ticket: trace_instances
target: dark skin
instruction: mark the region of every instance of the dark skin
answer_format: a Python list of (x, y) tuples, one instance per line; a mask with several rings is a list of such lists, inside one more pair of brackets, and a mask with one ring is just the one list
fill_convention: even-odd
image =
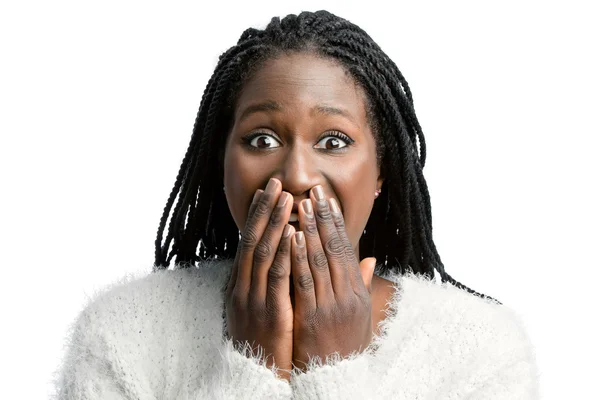
[[(226, 309), (229, 334), (235, 341), (251, 343), (255, 349), (260, 345), (267, 356), (268, 365), (275, 365), (282, 370), (303, 369), (310, 356), (325, 357), (337, 351), (342, 356), (365, 349), (378, 331), (378, 325), (385, 317), (385, 309), (395, 289), (391, 283), (373, 274), (376, 259), (367, 258), (359, 262), (359, 241), (372, 209), (376, 192), (383, 182), (376, 154), (375, 140), (367, 119), (364, 92), (337, 62), (305, 53), (293, 53), (267, 61), (244, 86), (236, 103), (234, 122), (226, 143), (224, 166), (225, 193), (232, 216), (242, 234), (227, 291)], [(289, 380), (289, 373), (282, 371), (279, 375)]]

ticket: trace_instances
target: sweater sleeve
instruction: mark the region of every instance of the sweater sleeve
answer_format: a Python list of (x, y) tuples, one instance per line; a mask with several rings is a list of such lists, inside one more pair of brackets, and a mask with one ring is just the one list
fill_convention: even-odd
[(67, 350), (63, 359), (55, 381), (55, 393), (53, 399), (62, 400), (87, 399), (92, 400), (96, 399), (119, 400), (138, 398), (152, 399), (156, 397), (152, 392), (149, 382), (136, 376), (135, 369), (125, 371), (126, 365), (122, 365), (119, 354), (114, 354), (114, 348), (102, 333), (97, 328), (94, 323), (97, 313), (88, 307), (79, 315), (77, 320), (71, 327), (67, 342)]
[[(481, 370), (487, 372), (476, 374), (484, 378), (474, 384), (469, 399), (476, 400), (536, 400), (540, 398), (539, 387), (539, 376), (534, 349), (519, 317), (513, 315), (510, 320), (506, 319), (504, 331), (500, 327), (498, 331), (503, 333), (502, 337), (493, 345), (488, 347), (486, 353), (490, 361)], [(509, 309), (507, 313), (513, 313)]]
[(516, 360), (512, 363), (507, 363), (498, 370), (476, 390), (468, 397), (473, 400), (511, 400), (515, 399), (524, 400), (536, 400), (540, 398), (537, 375), (535, 365), (524, 359)]
[(278, 377), (276, 368), (267, 368), (264, 363), (259, 357), (253, 356), (247, 348), (240, 350), (234, 348), (231, 340), (226, 340), (222, 349), (221, 369), (218, 374), (213, 375), (216, 379), (202, 390), (196, 398), (201, 399), (207, 398), (216, 399), (255, 399), (259, 398), (280, 399), (291, 399), (292, 391), (288, 382)]
[(176, 387), (169, 387), (155, 366), (140, 364), (138, 360), (109, 339), (109, 335), (105, 335), (93, 325), (93, 311), (85, 310), (79, 317), (71, 331), (68, 348), (63, 359), (62, 366), (55, 379), (55, 393), (53, 399), (60, 400), (84, 399), (89, 400), (120, 400), (173, 398), (184, 399), (249, 399), (260, 398), (287, 399), (291, 398), (291, 389), (288, 382), (277, 377), (275, 370), (267, 368), (260, 360), (235, 349), (230, 342), (223, 340), (220, 348), (214, 349), (214, 357), (207, 361), (199, 373), (188, 368), (177, 372), (182, 373)]
[(293, 372), (291, 383), (294, 399), (304, 400), (315, 399), (368, 399), (373, 398), (372, 386), (378, 382), (370, 363), (371, 354), (367, 352), (342, 359), (336, 356), (330, 357), (323, 363), (318, 360), (312, 360), (304, 373)]
[(312, 359), (304, 373), (294, 373), (291, 380), (294, 399), (343, 399), (350, 398), (373, 399), (405, 399), (428, 398), (439, 400), (461, 399), (484, 400), (539, 400), (538, 378), (533, 347), (521, 321), (512, 310), (483, 300), (449, 285), (441, 288), (434, 283), (420, 278), (411, 277), (403, 280), (402, 288), (396, 292), (389, 317), (383, 325), (383, 335), (375, 338), (371, 346), (362, 353), (343, 359), (333, 357), (323, 362)]
[(249, 399), (259, 398), (288, 399), (292, 397), (289, 382), (278, 377), (275, 369), (267, 368), (258, 357), (252, 357), (247, 350), (236, 350), (230, 341), (222, 337), (221, 305), (218, 290), (220, 280), (208, 276), (211, 271), (162, 271), (144, 278), (117, 284), (89, 302), (70, 327), (61, 365), (54, 375), (54, 392), (51, 398), (57, 400), (138, 400), (171, 399), (186, 400), (209, 399)]
[[(348, 399), (352, 398), (369, 399), (409, 399), (416, 395), (412, 390), (404, 386), (406, 375), (398, 374), (395, 379), (389, 379), (385, 371), (378, 369), (377, 364), (369, 360), (373, 355), (364, 354), (348, 359), (329, 360), (323, 364), (312, 363), (305, 373), (294, 374), (291, 381), (294, 398), (299, 400), (320, 399)], [(515, 351), (508, 351), (512, 354), (496, 369), (486, 371), (487, 379), (473, 383), (475, 376), (469, 376), (462, 379), (463, 384), (458, 383), (458, 387), (451, 385), (439, 384), (418, 389), (423, 398), (450, 399), (467, 398), (471, 400), (536, 400), (540, 399), (537, 370), (531, 350), (526, 348)], [(422, 376), (423, 381), (428, 379)]]

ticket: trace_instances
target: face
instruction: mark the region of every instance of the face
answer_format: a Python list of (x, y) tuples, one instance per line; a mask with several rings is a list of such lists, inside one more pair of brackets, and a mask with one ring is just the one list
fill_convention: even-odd
[[(358, 244), (369, 217), (375, 198), (375, 190), (381, 187), (382, 182), (376, 156), (376, 143), (368, 123), (364, 91), (352, 79), (341, 66), (334, 61), (307, 54), (299, 53), (279, 57), (266, 62), (243, 87), (235, 108), (233, 126), (226, 143), (224, 166), (225, 193), (230, 211), (238, 228), (243, 231), (249, 207), (256, 189), (264, 189), (270, 178), (277, 178), (282, 182), (282, 190), (289, 192), (294, 198), (294, 211), (301, 201), (308, 198), (311, 188), (321, 184), (327, 198), (336, 198), (344, 216), (348, 236), (358, 256)], [(298, 231), (298, 223), (292, 223)]]

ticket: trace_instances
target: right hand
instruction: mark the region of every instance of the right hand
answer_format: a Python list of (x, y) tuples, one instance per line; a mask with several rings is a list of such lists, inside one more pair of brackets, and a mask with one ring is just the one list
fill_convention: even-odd
[[(228, 334), (237, 346), (250, 344), (254, 355), (262, 354), (266, 360), (268, 367), (275, 366), (280, 369), (280, 377), (289, 380), (289, 375), (292, 368), (293, 340), (293, 322), (294, 316), (290, 294), (291, 256), (291, 239), (296, 231), (292, 226), (287, 224), (293, 205), (293, 196), (286, 192), (281, 192), (281, 182), (275, 179), (271, 179), (264, 192), (259, 189), (255, 194), (238, 247), (226, 293), (226, 313)], [(278, 205), (279, 200), (287, 199), (283, 206)]]

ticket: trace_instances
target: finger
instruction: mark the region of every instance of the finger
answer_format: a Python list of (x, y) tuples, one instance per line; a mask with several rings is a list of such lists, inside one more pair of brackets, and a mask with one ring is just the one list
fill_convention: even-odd
[(256, 209), (258, 202), (258, 201), (264, 192), (262, 189), (257, 189), (254, 196), (250, 206), (249, 209), (245, 225), (247, 225), (248, 224)]
[(347, 277), (355, 292), (356, 293), (361, 293), (365, 287), (361, 282), (363, 281), (359, 264), (359, 261), (352, 245), (348, 237), (343, 216), (340, 209), (339, 205), (335, 199), (331, 198), (329, 202), (333, 218), (332, 218), (344, 250), (346, 263), (346, 269)]
[(268, 280), (266, 292), (266, 305), (268, 310), (275, 310), (282, 306), (291, 302), (290, 293), (290, 288), (292, 241), (292, 237), (295, 232), (294, 226), (287, 224), (284, 229), (283, 234), (279, 243), (276, 256), (268, 271)]
[(250, 290), (251, 295), (259, 298), (264, 299), (267, 293), (269, 271), (275, 259), (278, 247), (280, 243), (283, 232), (287, 224), (293, 206), (292, 197), (288, 192), (281, 192), (278, 201), (269, 218), (265, 229), (259, 241), (254, 250), (252, 273), (252, 280)]
[(331, 283), (328, 260), (322, 246), (312, 202), (311, 198), (301, 201), (301, 207), (302, 211), (299, 210), (299, 218), (301, 230), (304, 232), (304, 236), (309, 267), (313, 277), (314, 284), (314, 288), (317, 304), (324, 304), (329, 302), (335, 297)]
[(295, 233), (292, 242), (292, 248), (291, 267), (294, 290), (294, 294), (295, 308), (302, 310), (314, 310), (317, 304), (315, 295), (313, 275), (310, 269), (307, 257), (305, 234), (300, 231)]
[(311, 191), (315, 204), (315, 212), (318, 230), (322, 247), (325, 253), (329, 266), (328, 271), (330, 275), (331, 283), (335, 295), (340, 296), (352, 290), (349, 279), (348, 272), (349, 264), (346, 258), (344, 244), (340, 238), (335, 221), (335, 219), (343, 219), (337, 203), (335, 203), (336, 208), (335, 212), (326, 199), (323, 190), (321, 186), (317, 186)]
[(270, 179), (265, 191), (261, 194), (255, 205), (253, 212), (249, 217), (241, 237), (239, 245), (238, 273), (237, 274), (236, 284), (240, 290), (245, 291), (249, 290), (252, 279), (252, 272), (254, 251), (261, 238), (264, 231), (268, 223), (273, 208), (281, 190), (281, 183), (276, 179)]
[[(238, 266), (241, 246), (238, 246), (234, 260), (230, 277), (227, 287), (227, 294), (229, 295), (233, 289), (234, 286), (237, 279), (238, 270)], [(254, 195), (251, 203), (246, 221), (246, 226), (250, 218), (253, 214), (258, 200), (264, 191), (258, 188)]]

